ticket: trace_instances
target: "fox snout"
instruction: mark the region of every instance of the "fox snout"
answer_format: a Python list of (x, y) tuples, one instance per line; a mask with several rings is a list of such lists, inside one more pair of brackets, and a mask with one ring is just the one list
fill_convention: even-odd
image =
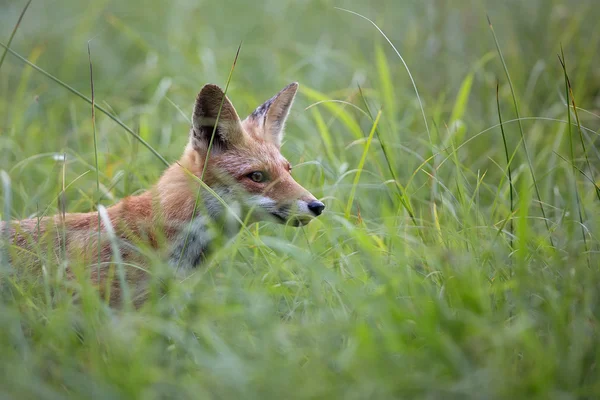
[(306, 225), (314, 219), (322, 214), (325, 208), (325, 204), (314, 198), (309, 199), (301, 199), (297, 201), (295, 209), (292, 207), (283, 207), (288, 209), (286, 218), (283, 219), (286, 221), (279, 221), (284, 223), (291, 222), (295, 226)]
[(309, 202), (307, 206), (310, 211), (317, 216), (321, 215), (324, 209), (325, 209), (325, 205), (321, 201), (315, 200), (310, 202)]

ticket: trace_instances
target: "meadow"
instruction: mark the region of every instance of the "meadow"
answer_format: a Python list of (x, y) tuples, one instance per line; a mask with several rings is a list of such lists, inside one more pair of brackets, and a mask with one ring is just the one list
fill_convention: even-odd
[[(0, 259), (0, 397), (7, 399), (238, 399), (388, 399), (599, 399), (600, 395), (600, 10), (595, 0), (376, 0), (327, 0), (203, 1), (33, 0), (23, 15), (27, 0), (0, 0), (0, 214), (3, 220), (94, 210), (152, 186), (168, 163), (176, 162), (187, 142), (193, 99), (205, 82), (225, 87), (237, 49), (241, 46), (227, 93), (240, 114), (247, 114), (291, 81), (301, 83), (281, 151), (294, 166), (293, 177), (328, 206), (323, 216), (300, 229), (268, 223), (250, 225), (233, 240), (224, 242), (203, 267), (187, 280), (167, 278), (168, 294), (152, 297), (140, 310), (111, 309), (86, 280), (66, 281), (60, 272), (65, 265), (46, 264), (42, 274), (19, 272), (18, 260)], [(92, 120), (91, 83), (97, 112)]]

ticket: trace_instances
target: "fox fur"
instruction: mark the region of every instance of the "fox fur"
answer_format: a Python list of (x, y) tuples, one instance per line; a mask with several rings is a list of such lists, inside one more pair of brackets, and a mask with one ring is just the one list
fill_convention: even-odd
[[(1, 225), (2, 237), (8, 239), (10, 254), (20, 253), (18, 262), (33, 265), (41, 263), (33, 247), (39, 246), (42, 238), (49, 240), (45, 248), (59, 259), (77, 258), (90, 266), (89, 273), (93, 282), (101, 289), (106, 286), (110, 288), (110, 300), (113, 305), (121, 302), (122, 290), (118, 280), (110, 276), (110, 268), (94, 268), (115, 262), (115, 248), (111, 247), (110, 232), (118, 239), (118, 257), (123, 264), (144, 266), (147, 262), (137, 249), (139, 244), (161, 250), (163, 260), (179, 271), (189, 271), (201, 264), (209, 251), (216, 235), (223, 234), (230, 236), (238, 232), (240, 220), (252, 222), (267, 220), (298, 226), (306, 224), (322, 213), (325, 206), (292, 178), (290, 165), (280, 152), (284, 126), (298, 88), (298, 83), (292, 83), (259, 107), (242, 121), (232, 104), (219, 87), (212, 84), (205, 85), (198, 94), (194, 105), (188, 143), (179, 161), (168, 168), (153, 187), (139, 195), (128, 197), (107, 208), (103, 219), (98, 212), (70, 213), (36, 219), (28, 219)], [(142, 268), (126, 268), (126, 280), (129, 286), (134, 288), (133, 299), (137, 304), (145, 298), (143, 281), (148, 278)], [(66, 263), (65, 275), (72, 277), (74, 273)], [(210, 190), (200, 184), (200, 179)]]

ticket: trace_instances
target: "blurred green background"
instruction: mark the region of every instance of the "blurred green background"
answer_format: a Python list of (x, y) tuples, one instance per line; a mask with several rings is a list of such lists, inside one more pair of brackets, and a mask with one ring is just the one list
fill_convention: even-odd
[[(89, 42), (96, 102), (121, 119), (171, 163), (178, 159), (186, 142), (193, 99), (204, 83), (225, 84), (239, 43), (243, 44), (227, 95), (243, 116), (293, 80), (302, 87), (288, 121), (283, 154), (293, 163), (295, 178), (327, 204), (327, 214), (302, 230), (262, 223), (224, 246), (192, 279), (173, 283), (169, 297), (152, 300), (143, 310), (131, 314), (108, 309), (84, 282), (64, 283), (52, 267), (41, 286), (5, 272), (0, 319), (0, 395), (7, 398), (524, 398), (595, 398), (600, 394), (598, 362), (599, 202), (598, 196), (600, 104), (600, 9), (596, 0), (287, 1), (116, 1), (32, 0), (11, 44), (11, 49), (86, 96), (90, 96)], [(56, 213), (62, 187), (68, 212), (95, 210), (96, 173), (90, 105), (9, 53), (0, 67), (0, 169), (9, 173), (10, 191), (2, 191), (3, 205), (11, 198), (10, 219)], [(96, 118), (99, 176), (104, 205), (143, 190), (157, 180), (165, 165), (116, 123), (98, 112)], [(0, 0), (0, 41), (6, 45), (26, 1)], [(513, 86), (530, 157), (522, 150), (512, 94), (486, 15), (492, 22)], [(557, 57), (562, 47), (578, 113), (567, 112), (564, 71)], [(409, 68), (420, 96), (427, 125), (407, 69), (384, 37), (369, 21), (335, 7), (351, 10), (373, 20), (394, 44)], [(503, 117), (509, 155), (515, 192), (512, 211), (499, 113)], [(368, 139), (378, 110), (383, 110), (371, 143)], [(545, 217), (541, 213), (530, 170), (534, 172)], [(72, 301), (73, 291), (83, 299), (83, 305)]]

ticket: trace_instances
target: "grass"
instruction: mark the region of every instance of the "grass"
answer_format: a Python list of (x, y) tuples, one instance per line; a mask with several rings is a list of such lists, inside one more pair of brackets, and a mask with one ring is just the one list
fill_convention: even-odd
[[(192, 278), (176, 280), (159, 261), (150, 267), (158, 283), (170, 289), (163, 298), (155, 294), (140, 311), (110, 309), (85, 278), (85, 265), (72, 265), (82, 276), (65, 281), (62, 265), (47, 263), (41, 272), (20, 270), (18, 260), (0, 259), (0, 398), (444, 398), (594, 399), (600, 397), (600, 256), (599, 144), (600, 58), (595, 46), (600, 40), (600, 13), (593, 0), (512, 2), (474, 0), (410, 2), (306, 1), (199, 3), (188, 0), (136, 2), (110, 0), (45, 2), (27, 1), (0, 2), (0, 42), (11, 45), (0, 65), (0, 122), (1, 220), (100, 209), (150, 186), (180, 155), (186, 142), (193, 99), (204, 83), (228, 84), (228, 95), (242, 115), (294, 80), (301, 89), (289, 119), (283, 153), (294, 164), (294, 177), (328, 205), (322, 218), (301, 229), (264, 223), (245, 227), (234, 240), (226, 242)], [(241, 40), (243, 45), (231, 76), (231, 63)], [(120, 268), (136, 268), (114, 259)], [(495, 23), (491, 32), (486, 15)]]

